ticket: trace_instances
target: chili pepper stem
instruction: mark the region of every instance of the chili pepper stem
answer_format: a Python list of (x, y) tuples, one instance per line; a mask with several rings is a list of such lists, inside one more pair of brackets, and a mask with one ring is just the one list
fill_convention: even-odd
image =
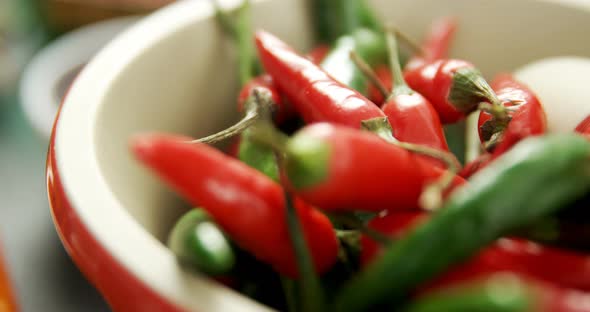
[(244, 0), (242, 4), (237, 11), (237, 21), (232, 20), (232, 16), (222, 9), (217, 0), (211, 0), (215, 9), (215, 15), (218, 22), (221, 26), (225, 33), (229, 35), (236, 44), (238, 49), (238, 67), (240, 83), (242, 86), (249, 81), (260, 71), (256, 59), (255, 47), (252, 39), (253, 33), (251, 27), (250, 0)]
[(302, 297), (302, 311), (318, 312), (325, 311), (325, 301), (323, 291), (318, 277), (315, 272), (310, 253), (306, 242), (303, 236), (303, 232), (292, 200), (292, 196), (285, 189), (285, 203), (287, 211), (287, 221), (288, 229), (296, 256), (299, 273), (301, 277), (301, 282), (300, 289)]
[(275, 105), (270, 94), (263, 89), (255, 88), (252, 93), (248, 98), (245, 104), (246, 108), (246, 112), (243, 118), (235, 124), (219, 132), (196, 140), (190, 141), (187, 143), (205, 143), (212, 144), (232, 137), (241, 133), (245, 130), (253, 125), (260, 120), (269, 120)]
[(465, 163), (468, 163), (476, 159), (481, 153), (481, 146), (478, 134), (477, 127), (479, 115), (479, 112), (473, 112), (466, 118), (465, 144), (466, 145), (465, 152)]
[(369, 81), (370, 83), (374, 85), (377, 89), (383, 96), (385, 98), (389, 97), (389, 92), (377, 76), (377, 74), (373, 71), (368, 63), (364, 60), (354, 51), (350, 51), (350, 57), (353, 62), (362, 73)]
[(457, 159), (451, 154), (443, 151), (425, 146), (399, 141), (392, 134), (391, 127), (388, 121), (387, 117), (372, 118), (374, 119), (365, 120), (361, 123), (361, 127), (366, 130), (373, 132), (385, 140), (406, 150), (442, 161), (447, 167), (448, 171), (443, 174), (437, 181), (427, 186), (420, 198), (420, 203), (423, 209), (430, 210), (438, 209), (442, 203), (442, 194), (451, 184), (456, 173), (460, 170), (461, 166)]
[(249, 136), (253, 141), (270, 147), (278, 154), (282, 157), (284, 156), (286, 149), (286, 145), (288, 140), (288, 136), (284, 134), (277, 130), (275, 126), (269, 121), (259, 121), (250, 129)]
[(448, 100), (454, 105), (456, 109), (465, 113), (469, 113), (478, 108), (489, 113), (498, 120), (504, 121), (509, 119), (508, 108), (504, 107), (501, 101), (477, 69), (470, 67), (458, 69), (453, 75), (453, 81), (448, 96)]
[(225, 11), (222, 8), (218, 0), (210, 0), (215, 10), (215, 16), (218, 22), (221, 26), (224, 32), (225, 32), (233, 38), (231, 39), (237, 40), (238, 34), (237, 27), (236, 23), (232, 20), (231, 16)]
[(330, 217), (334, 220), (354, 229), (356, 229), (376, 242), (384, 245), (388, 245), (392, 242), (390, 238), (386, 236), (381, 233), (370, 228), (364, 223), (353, 216), (348, 215), (344, 214), (330, 214)]
[(296, 290), (295, 286), (296, 286), (295, 282), (287, 277), (281, 276), (281, 282), (285, 296), (285, 298), (287, 309), (288, 312), (294, 312), (298, 311), (297, 307)]
[(415, 54), (420, 55), (425, 55), (425, 53), (421, 46), (418, 44), (412, 39), (404, 33), (400, 31), (400, 30), (392, 26), (388, 26), (387, 28), (394, 33), (396, 37), (397, 37), (405, 43)]
[(390, 70), (392, 74), (392, 91), (390, 95), (386, 98), (386, 102), (391, 98), (398, 95), (407, 94), (412, 94), (414, 91), (409, 88), (405, 80), (403, 75), (401, 66), (399, 62), (399, 55), (398, 46), (395, 34), (393, 30), (389, 29), (385, 33), (386, 39), (386, 46), (388, 51), (389, 61)]

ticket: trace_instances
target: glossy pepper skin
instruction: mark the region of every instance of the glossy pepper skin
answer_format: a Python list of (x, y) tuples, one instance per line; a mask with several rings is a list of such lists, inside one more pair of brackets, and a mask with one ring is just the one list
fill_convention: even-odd
[[(415, 209), (419, 206), (418, 201), (424, 187), (438, 178), (445, 170), (434, 165), (422, 157), (390, 143), (369, 132), (327, 123), (317, 123), (305, 127), (294, 135), (286, 145), (287, 162), (286, 173), (297, 194), (306, 201), (328, 211), (346, 211), (357, 210), (377, 212), (382, 210)], [(456, 178), (454, 184), (460, 184), (464, 181), (460, 178)]]
[(444, 151), (449, 151), (447, 143), (439, 117), (432, 105), (424, 96), (408, 87), (406, 82), (403, 77), (401, 66), (399, 62), (398, 49), (394, 34), (388, 34), (387, 39), (390, 55), (390, 64), (394, 82), (391, 93), (382, 108), (383, 111), (388, 118), (392, 128), (394, 137), (401, 141), (425, 146)]
[[(284, 100), (271, 76), (267, 74), (263, 74), (254, 78), (243, 87), (238, 97), (238, 109), (243, 112), (245, 104), (253, 94), (254, 88), (269, 95), (272, 102), (276, 104), (276, 109), (273, 113), (273, 120), (278, 124), (295, 116), (296, 113), (288, 102)], [(273, 151), (268, 147), (262, 146), (249, 140), (249, 129), (242, 133), (233, 155), (237, 155), (239, 159), (276, 181), (279, 181), (279, 171)], [(324, 45), (319, 45), (312, 50), (308, 55), (308, 59), (315, 63), (319, 63), (325, 56), (330, 48)]]
[(167, 244), (181, 262), (194, 268), (204, 273), (214, 276), (223, 276), (231, 271), (235, 262), (235, 256), (231, 244), (227, 238), (215, 223), (210, 218), (206, 212), (200, 208), (195, 208), (184, 214), (176, 223), (169, 235)]
[(283, 42), (271, 34), (264, 31), (257, 31), (256, 36), (256, 43), (261, 61), (265, 69), (273, 78), (278, 86), (291, 102), (296, 110), (307, 123), (326, 121), (342, 124), (355, 128), (360, 128), (362, 120), (378, 117), (384, 117), (383, 112), (375, 105), (358, 92), (353, 90), (334, 79), (323, 70), (312, 62), (298, 54)]
[[(512, 75), (508, 74), (500, 74), (492, 81), (491, 86), (505, 107), (509, 107), (515, 110), (508, 112), (512, 117), (501, 136), (494, 149), (492, 156), (494, 158), (505, 152), (515, 144), (526, 137), (545, 134), (547, 125), (545, 112), (540, 102), (534, 93), (528, 87), (514, 79)], [(490, 134), (486, 134), (486, 122), (488, 126), (493, 123), (491, 114), (482, 111), (479, 117), (478, 126), (481, 142), (488, 142)]]
[[(238, 111), (243, 112), (245, 108), (245, 103), (252, 94), (253, 90), (257, 88), (263, 92), (268, 92), (270, 95), (273, 102), (277, 106), (274, 115), (275, 115), (274, 120), (278, 123), (292, 116), (294, 113), (291, 107), (283, 100), (278, 88), (269, 74), (262, 74), (251, 79), (243, 86), (238, 95)], [(317, 45), (307, 56), (307, 58), (314, 63), (318, 64), (323, 60), (330, 50), (329, 46), (325, 45)]]
[[(279, 272), (292, 278), (298, 277), (297, 266), (286, 222), (286, 211), (283, 191), (281, 186), (261, 173), (205, 144), (187, 144), (187, 138), (168, 135), (149, 134), (135, 137), (132, 142), (132, 150), (137, 158), (156, 173), (176, 191), (196, 206), (203, 207), (213, 219), (233, 241), (262, 261), (268, 263)], [(326, 272), (337, 259), (338, 245), (334, 231), (328, 218), (297, 198), (294, 204), (301, 222), (306, 240), (317, 272)]]
[(479, 102), (486, 100), (482, 98), (477, 100), (460, 101), (452, 99), (452, 91), (454, 87), (456, 72), (467, 72), (474, 71), (475, 67), (467, 61), (455, 59), (441, 59), (434, 61), (425, 63), (417, 67), (405, 69), (404, 75), (408, 85), (429, 100), (438, 113), (441, 121), (444, 125), (456, 122), (465, 118), (466, 114), (474, 110)]

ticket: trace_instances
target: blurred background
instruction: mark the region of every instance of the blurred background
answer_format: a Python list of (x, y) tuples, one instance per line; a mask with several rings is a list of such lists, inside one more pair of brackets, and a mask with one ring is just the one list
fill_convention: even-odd
[(142, 16), (175, 0), (0, 0), (0, 249), (21, 311), (105, 311), (109, 310), (98, 294), (87, 282), (68, 257), (59, 240), (52, 223), (46, 195), (44, 174), (46, 149), (52, 121), (58, 105), (69, 84), (86, 62), (111, 38), (134, 23)]

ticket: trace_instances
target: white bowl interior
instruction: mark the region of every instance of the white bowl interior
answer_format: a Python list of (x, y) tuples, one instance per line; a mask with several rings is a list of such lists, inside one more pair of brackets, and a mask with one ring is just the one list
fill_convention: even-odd
[[(233, 49), (217, 26), (205, 1), (182, 1), (152, 16), (115, 41), (84, 70), (66, 101), (61, 117), (56, 144), (58, 163), (66, 190), (82, 219), (111, 252), (141, 278), (174, 300), (188, 306), (204, 298), (191, 298), (191, 288), (182, 283), (178, 284), (179, 279), (197, 279), (178, 269), (170, 254), (162, 244), (171, 225), (187, 207), (162, 184), (133, 160), (128, 150), (128, 138), (135, 133), (147, 131), (167, 131), (199, 137), (214, 132), (236, 120), (235, 97), (237, 89)], [(512, 69), (538, 58), (555, 55), (590, 55), (590, 41), (584, 40), (586, 30), (590, 29), (590, 12), (556, 4), (550, 1), (522, 0), (447, 0), (375, 0), (370, 1), (384, 20), (390, 20), (411, 37), (420, 38), (433, 18), (448, 14), (458, 15), (460, 26), (451, 55), (471, 60), (487, 75)], [(304, 50), (312, 46), (310, 19), (301, 0), (265, 0), (254, 4), (254, 21), (257, 26), (269, 30), (297, 48)], [(140, 253), (141, 257), (124, 250), (130, 244), (135, 244), (134, 251)], [(152, 260), (147, 264), (137, 262), (147, 258)], [(101, 229), (108, 224), (111, 234)], [(118, 239), (117, 232), (127, 237)]]

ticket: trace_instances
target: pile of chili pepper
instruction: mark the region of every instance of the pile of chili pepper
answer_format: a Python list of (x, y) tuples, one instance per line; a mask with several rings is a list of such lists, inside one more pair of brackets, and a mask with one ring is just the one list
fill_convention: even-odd
[[(268, 31), (250, 29), (248, 0), (232, 15), (217, 7), (218, 23), (237, 48), (240, 88), (236, 103), (244, 118), (229, 128), (201, 139), (173, 134), (140, 134), (131, 139), (132, 154), (193, 206), (172, 229), (168, 244), (181, 263), (276, 309), (292, 311), (553, 311), (590, 311), (590, 239), (588, 205), (590, 197), (590, 117), (567, 134), (548, 133), (543, 105), (531, 89), (504, 72), (488, 83), (472, 62), (447, 57), (459, 22), (450, 16), (434, 21), (421, 46), (380, 22), (363, 0), (314, 0), (312, 5), (319, 44), (305, 56)], [(473, 112), (479, 114), (478, 132), (482, 152), (479, 158), (463, 166), (447, 144), (446, 125), (457, 123)], [(234, 147), (225, 153), (209, 144), (234, 138)]]

